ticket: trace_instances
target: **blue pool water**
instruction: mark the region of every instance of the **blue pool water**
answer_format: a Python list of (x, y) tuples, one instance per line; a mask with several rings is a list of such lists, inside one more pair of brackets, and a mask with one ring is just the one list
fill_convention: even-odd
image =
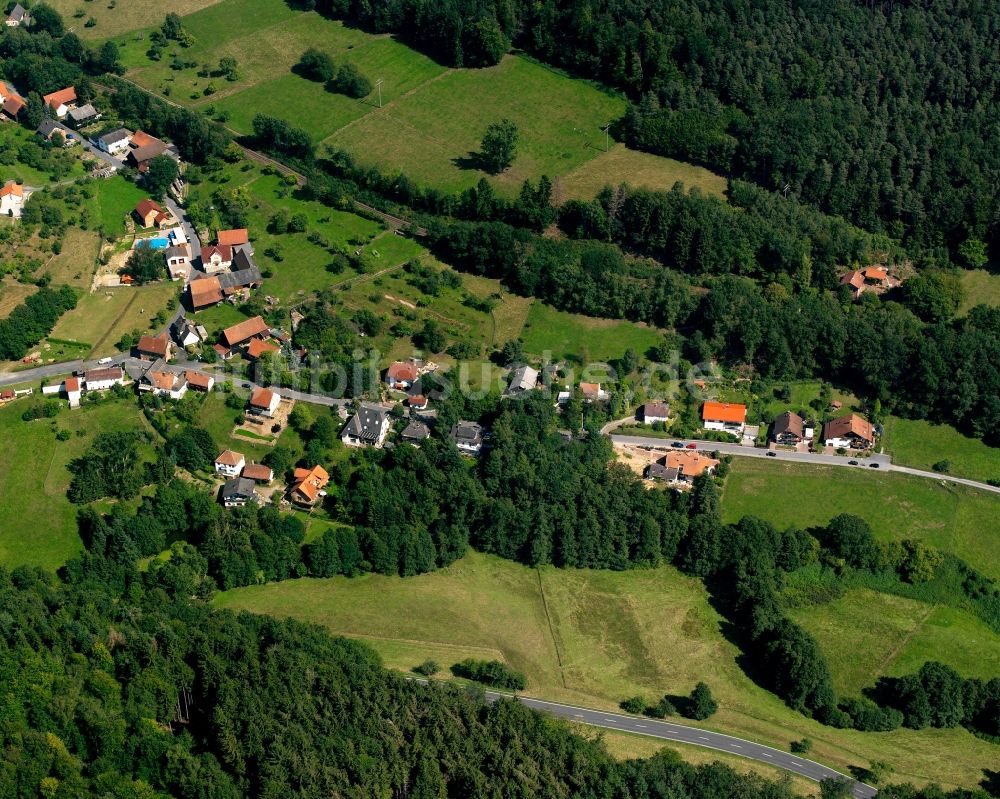
[(152, 239), (148, 239), (137, 241), (135, 246), (140, 247), (149, 247), (153, 249), (167, 249), (170, 245), (168, 238), (154, 238)]

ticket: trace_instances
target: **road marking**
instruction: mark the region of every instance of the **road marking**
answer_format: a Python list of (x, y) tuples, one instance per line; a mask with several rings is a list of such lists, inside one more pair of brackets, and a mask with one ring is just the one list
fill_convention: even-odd
[(617, 723), (618, 720), (616, 719), (603, 718), (606, 723)]
[(641, 724), (637, 724), (635, 725), (639, 728), (646, 728), (647, 725)]
[(700, 740), (703, 740), (708, 741), (709, 739), (708, 737), (702, 736), (698, 736)]
[(773, 754), (772, 756), (771, 754), (766, 752), (762, 752), (763, 756), (770, 758), (773, 758)]
[(743, 747), (738, 744), (733, 743), (733, 744), (730, 745), (734, 748), (741, 748)]

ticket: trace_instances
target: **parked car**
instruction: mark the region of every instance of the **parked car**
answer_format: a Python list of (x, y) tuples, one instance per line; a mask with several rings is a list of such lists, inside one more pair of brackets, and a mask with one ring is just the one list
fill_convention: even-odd
[(776, 457), (777, 453), (774, 451), (768, 451), (766, 454), (767, 457)]
[(672, 447), (677, 448), (683, 448), (684, 446), (683, 442), (676, 441), (672, 443)]
[(869, 468), (873, 468), (877, 469), (880, 468), (880, 464), (876, 462), (874, 462), (869, 464)]
[(688, 443), (686, 446), (687, 449), (697, 449), (697, 444), (693, 442), (692, 443)]
[(855, 466), (859, 465), (859, 462), (856, 460), (849, 460), (848, 463), (850, 465)]

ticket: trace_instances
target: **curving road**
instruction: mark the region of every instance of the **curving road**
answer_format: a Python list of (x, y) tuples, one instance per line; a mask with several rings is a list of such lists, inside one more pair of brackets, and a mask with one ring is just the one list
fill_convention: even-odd
[(512, 698), (533, 709), (571, 721), (601, 728), (614, 730), (702, 747), (743, 757), (783, 769), (817, 782), (827, 779), (846, 780), (852, 784), (852, 794), (859, 799), (870, 799), (878, 794), (876, 789), (823, 765), (791, 753), (740, 738), (684, 725), (625, 714), (607, 712), (517, 695), (488, 691), (486, 695), (491, 702), (501, 698)]

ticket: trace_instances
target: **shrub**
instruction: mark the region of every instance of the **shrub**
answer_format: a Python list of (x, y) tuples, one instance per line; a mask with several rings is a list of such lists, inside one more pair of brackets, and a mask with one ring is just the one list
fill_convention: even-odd
[(416, 673), (428, 677), (435, 675), (440, 671), (440, 666), (436, 661), (429, 659), (416, 666), (413, 670)]
[(343, 94), (356, 99), (361, 99), (371, 93), (372, 85), (369, 79), (361, 73), (359, 69), (352, 63), (344, 63), (337, 71), (336, 75), (326, 83), (326, 87), (329, 91)]
[(645, 700), (639, 696), (634, 696), (620, 703), (621, 709), (628, 713), (635, 714), (640, 714), (644, 712), (646, 708)]
[(801, 754), (808, 753), (812, 747), (812, 741), (808, 738), (804, 738), (799, 740), (791, 742), (790, 749), (791, 752)]
[(453, 665), (450, 669), (455, 676), (471, 680), (492, 687), (513, 690), (523, 690), (526, 685), (526, 679), (524, 675), (512, 669), (499, 661), (482, 661), (469, 658)]

